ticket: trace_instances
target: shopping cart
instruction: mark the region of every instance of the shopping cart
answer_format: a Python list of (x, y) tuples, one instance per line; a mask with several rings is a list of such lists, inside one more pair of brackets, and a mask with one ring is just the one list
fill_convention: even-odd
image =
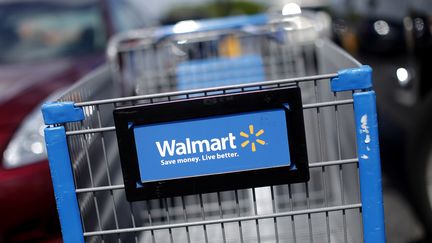
[[(301, 16), (279, 18), (258, 15), (246, 17), (232, 17), (221, 20), (188, 21), (163, 28), (128, 32), (115, 37), (108, 48), (110, 63), (98, 69), (71, 88), (59, 99), (42, 107), (46, 127), (45, 135), (50, 166), (64, 242), (368, 242), (385, 242), (385, 238), (375, 97), (371, 81), (371, 70), (325, 39), (319, 39), (311, 21)], [(121, 164), (119, 149), (124, 143), (118, 144), (113, 114), (119, 110), (145, 106), (160, 105), (213, 98), (292, 89), (300, 89), (306, 142), (309, 179), (302, 182), (217, 191), (193, 194), (188, 193), (167, 197), (156, 195), (153, 199), (139, 200), (128, 195), (128, 171)]]

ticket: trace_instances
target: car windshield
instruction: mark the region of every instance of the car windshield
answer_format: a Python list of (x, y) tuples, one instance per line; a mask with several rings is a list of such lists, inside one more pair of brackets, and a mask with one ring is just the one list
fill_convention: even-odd
[(106, 38), (101, 11), (97, 5), (93, 3), (82, 5), (62, 3), (44, 3), (36, 2), (28, 3), (12, 3), (0, 5), (0, 62), (5, 63), (52, 59), (62, 57), (76, 56), (103, 50), (106, 40)]

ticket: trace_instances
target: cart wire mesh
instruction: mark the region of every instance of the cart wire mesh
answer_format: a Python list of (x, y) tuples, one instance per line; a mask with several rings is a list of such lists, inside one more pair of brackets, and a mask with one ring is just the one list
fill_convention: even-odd
[[(361, 66), (358, 62), (327, 40), (297, 41), (289, 38), (281, 41), (265, 34), (245, 33), (233, 35), (225, 32), (221, 38), (221, 33), (174, 35), (158, 42), (148, 41), (148, 34), (128, 36), (116, 41), (110, 49), (111, 63), (98, 69), (78, 83), (62, 96), (58, 101), (72, 101), (84, 110), (85, 120), (64, 124), (66, 132), (81, 220), (86, 242), (266, 242), (363, 242), (362, 213), (359, 184), (358, 157), (356, 153), (355, 127), (353, 107), (353, 91), (335, 93), (330, 90), (330, 80), (337, 76), (336, 70)], [(197, 97), (210, 97), (215, 95), (240, 93), (255, 90), (278, 89), (290, 86), (301, 87), (307, 147), (311, 178), (309, 182), (175, 197), (134, 202), (128, 202), (126, 198), (113, 119), (113, 110), (120, 107), (193, 99)], [(263, 69), (243, 82), (232, 84), (237, 78), (254, 72), (240, 65), (238, 70), (234, 67), (198, 67), (191, 65), (203, 59), (242, 58), (252, 55), (261, 59)], [(227, 36), (241, 47), (241, 56), (237, 50), (228, 55), (220, 53), (220, 41), (226, 41)], [(180, 81), (179, 69), (182, 65), (200, 73), (200, 80), (186, 76), (186, 81)], [(234, 75), (230, 74), (221, 78), (220, 72), (239, 72)], [(126, 91), (134, 95), (124, 97)], [(214, 62), (207, 65), (220, 65)]]

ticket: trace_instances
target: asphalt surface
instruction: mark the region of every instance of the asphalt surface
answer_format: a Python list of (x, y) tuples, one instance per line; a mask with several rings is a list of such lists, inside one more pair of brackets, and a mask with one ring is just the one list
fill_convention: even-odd
[(384, 175), (383, 182), (384, 207), (385, 213), (385, 218), (387, 242), (392, 243), (424, 243), (428, 242), (424, 238), (424, 232), (423, 227), (415, 216), (409, 202), (395, 186), (389, 178)]

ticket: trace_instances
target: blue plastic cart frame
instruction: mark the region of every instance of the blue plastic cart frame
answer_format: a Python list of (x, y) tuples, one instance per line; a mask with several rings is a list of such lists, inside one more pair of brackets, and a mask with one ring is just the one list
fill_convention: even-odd
[[(369, 243), (385, 243), (385, 234), (381, 178), (381, 173), (379, 149), (377, 115), (376, 110), (375, 93), (372, 89), (372, 80), (371, 75), (372, 69), (368, 66), (363, 66), (359, 68), (341, 70), (337, 75), (331, 79), (331, 88), (333, 92), (362, 90), (353, 94), (353, 98), (356, 128), (357, 151), (359, 162), (360, 184), (363, 224), (364, 242)], [(45, 136), (51, 173), (60, 220), (64, 242), (69, 243), (84, 242), (83, 231), (75, 188), (65, 129), (62, 124), (69, 122), (76, 122), (84, 119), (84, 112), (81, 107), (77, 107), (71, 102), (56, 102), (43, 105), (42, 110), (45, 122), (48, 127), (45, 130)]]

